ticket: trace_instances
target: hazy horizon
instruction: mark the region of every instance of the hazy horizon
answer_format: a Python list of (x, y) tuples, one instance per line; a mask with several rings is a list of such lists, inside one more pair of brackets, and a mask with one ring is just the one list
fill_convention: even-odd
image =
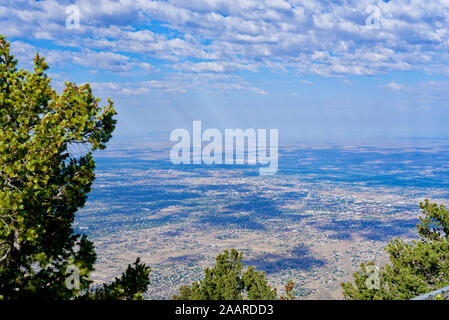
[[(276, 128), (280, 130), (280, 139), (345, 139), (353, 137), (449, 137), (446, 120), (449, 116), (449, 29), (445, 28), (449, 20), (449, 5), (444, 1), (316, 1), (211, 1), (207, 0), (183, 1), (120, 1), (102, 0), (95, 5), (87, 0), (61, 1), (2, 0), (0, 4), (0, 28), (11, 44), (12, 53), (20, 60), (20, 66), (30, 70), (36, 51), (45, 56), (51, 67), (49, 74), (57, 90), (62, 90), (65, 79), (79, 84), (90, 82), (95, 95), (103, 98), (112, 97), (118, 112), (118, 125), (114, 136), (137, 137), (156, 131), (169, 132), (176, 128), (189, 128), (193, 120), (200, 120), (210, 128)], [(78, 11), (79, 25), (66, 11), (70, 4)]]

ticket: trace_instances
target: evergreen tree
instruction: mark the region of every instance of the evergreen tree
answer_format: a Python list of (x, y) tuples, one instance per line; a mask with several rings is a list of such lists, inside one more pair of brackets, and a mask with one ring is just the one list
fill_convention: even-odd
[(268, 283), (264, 272), (257, 272), (251, 266), (244, 270), (244, 264), (242, 260), (243, 253), (233, 249), (229, 252), (227, 249), (216, 257), (216, 265), (211, 269), (206, 267), (204, 279), (199, 282), (193, 282), (191, 286), (181, 286), (179, 295), (174, 295), (172, 299), (179, 300), (240, 300), (244, 299), (255, 300), (272, 300), (276, 299), (276, 289), (273, 289)]
[[(88, 290), (92, 282), (89, 277), (96, 259), (93, 243), (84, 235), (75, 234), (72, 225), (77, 210), (84, 205), (94, 179), (95, 163), (91, 153), (97, 149), (104, 149), (115, 127), (113, 102), (109, 100), (103, 110), (98, 106), (100, 99), (95, 99), (88, 84), (80, 86), (67, 82), (61, 95), (51, 88), (50, 79), (45, 72), (49, 65), (37, 54), (34, 60), (34, 72), (16, 69), (18, 61), (10, 53), (9, 43), (0, 34), (0, 299), (10, 299), (26, 297), (36, 297), (54, 299), (68, 299), (88, 293), (86, 297), (138, 298), (148, 285), (149, 268), (139, 261), (111, 285), (106, 285), (96, 293)], [(68, 289), (66, 283), (68, 266), (75, 266), (79, 271), (79, 289)]]
[(104, 284), (98, 288), (91, 290), (79, 297), (79, 299), (122, 300), (122, 299), (131, 300), (140, 300), (144, 298), (143, 293), (147, 290), (149, 283), (149, 278), (150, 268), (144, 264), (140, 262), (140, 258), (138, 258), (132, 267), (130, 264), (120, 278), (115, 278), (114, 282)]
[(289, 280), (289, 281), (285, 286), (284, 288), (285, 294), (280, 297), (281, 300), (295, 300), (294, 292), (293, 292), (295, 284), (294, 284), (293, 280)]
[(374, 261), (366, 264), (361, 263), (361, 270), (354, 273), (354, 284), (350, 282), (342, 283), (343, 293), (346, 299), (368, 300), (377, 299), (409, 299), (449, 285), (449, 211), (442, 205), (432, 204), (426, 199), (420, 206), (423, 211), (423, 215), (420, 219), (421, 223), (417, 225), (420, 240), (407, 243), (396, 238), (385, 248), (389, 255), (390, 263), (381, 268), (377, 275), (373, 274)]

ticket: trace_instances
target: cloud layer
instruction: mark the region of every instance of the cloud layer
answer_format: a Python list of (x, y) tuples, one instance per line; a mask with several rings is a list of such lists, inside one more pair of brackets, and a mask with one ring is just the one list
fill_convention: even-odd
[[(18, 54), (29, 54), (31, 48), (41, 51), (56, 65), (72, 64), (103, 71), (119, 73), (156, 72), (160, 67), (170, 70), (171, 75), (180, 74), (232, 75), (241, 72), (256, 72), (262, 70), (329, 77), (383, 74), (394, 71), (420, 70), (430, 74), (449, 75), (449, 0), (422, 1), (414, 0), (371, 1), (365, 0), (320, 1), (316, 0), (170, 0), (164, 1), (132, 0), (24, 1), (0, 1), (0, 31), (14, 41), (14, 48)], [(66, 27), (66, 8), (74, 3), (80, 11), (80, 28), (71, 30)], [(265, 93), (234, 78), (231, 82), (236, 89), (246, 87), (256, 92)], [(48, 45), (31, 47), (28, 42), (37, 39)], [(217, 86), (231, 83), (217, 77), (212, 82)], [(191, 86), (189, 81), (178, 80), (182, 84), (180, 92)], [(399, 84), (391, 83), (384, 86), (394, 90), (401, 89)]]

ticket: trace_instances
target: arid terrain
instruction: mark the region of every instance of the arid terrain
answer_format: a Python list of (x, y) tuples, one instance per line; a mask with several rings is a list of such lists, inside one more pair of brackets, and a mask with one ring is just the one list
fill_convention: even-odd
[[(273, 176), (258, 176), (252, 166), (209, 167), (205, 166), (176, 166), (163, 160), (167, 152), (110, 151), (98, 157), (97, 180), (87, 205), (78, 215), (76, 225), (80, 232), (85, 232), (94, 240), (98, 255), (98, 259), (93, 279), (98, 282), (111, 280), (138, 257), (151, 266), (151, 283), (147, 299), (170, 299), (180, 286), (202, 278), (204, 267), (213, 266), (215, 256), (224, 249), (236, 248), (244, 252), (244, 262), (266, 272), (270, 282), (278, 288), (278, 294), (283, 293), (283, 287), (291, 278), (295, 283), (295, 297), (302, 299), (342, 299), (340, 282), (349, 280), (360, 263), (372, 260), (380, 267), (387, 261), (383, 248), (392, 238), (412, 239), (416, 237), (416, 225), (419, 221), (419, 202), (426, 198), (445, 204), (448, 195), (446, 182), (441, 178), (447, 175), (448, 166), (442, 161), (445, 154), (439, 150), (436, 158), (433, 148), (417, 154), (414, 150), (357, 150), (353, 148), (305, 150), (301, 151), (285, 148), (281, 156), (279, 173)], [(428, 159), (442, 162), (439, 167), (430, 163), (424, 172)], [(335, 157), (321, 158), (323, 152), (333, 153)]]

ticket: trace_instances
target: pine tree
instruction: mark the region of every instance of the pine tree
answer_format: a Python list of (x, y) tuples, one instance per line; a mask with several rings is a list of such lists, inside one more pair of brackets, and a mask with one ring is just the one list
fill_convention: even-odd
[[(70, 299), (90, 292), (86, 297), (96, 297), (95, 292), (87, 291), (92, 282), (89, 277), (96, 259), (93, 243), (84, 235), (75, 234), (72, 225), (77, 210), (84, 205), (93, 182), (95, 165), (92, 152), (98, 149), (105, 149), (115, 127), (113, 102), (109, 100), (103, 110), (99, 107), (99, 99), (95, 99), (88, 84), (80, 86), (67, 82), (61, 95), (57, 94), (50, 84), (51, 80), (44, 72), (49, 68), (44, 59), (37, 54), (34, 60), (34, 72), (16, 69), (18, 61), (10, 53), (10, 44), (0, 34), (0, 298), (7, 299), (34, 297), (53, 299)], [(149, 268), (138, 260), (119, 280), (100, 289), (97, 296), (130, 298), (139, 297), (148, 285)], [(75, 266), (79, 271), (79, 289), (68, 289), (65, 282), (69, 266)], [(133, 272), (140, 278), (132, 279), (126, 276)], [(122, 289), (125, 294), (118, 294)]]
[(295, 284), (294, 284), (293, 280), (289, 280), (289, 281), (285, 286), (284, 288), (285, 294), (280, 297), (281, 300), (295, 300), (295, 297), (293, 292)]
[(212, 268), (206, 268), (204, 279), (199, 282), (193, 282), (191, 286), (182, 286), (179, 290), (179, 295), (174, 295), (172, 299), (179, 300), (240, 300), (244, 299), (255, 300), (272, 300), (276, 299), (276, 289), (273, 289), (268, 283), (264, 272), (257, 272), (250, 266), (244, 270), (244, 264), (242, 261), (243, 253), (233, 249), (229, 252), (227, 249), (216, 257), (216, 265)]
[[(361, 270), (354, 273), (354, 284), (350, 282), (342, 283), (343, 293), (346, 299), (366, 300), (379, 299), (409, 299), (449, 285), (449, 214), (444, 205), (431, 204), (427, 199), (420, 204), (423, 214), (417, 227), (420, 240), (407, 243), (396, 238), (385, 248), (389, 255), (390, 263), (381, 268), (375, 278), (373, 272), (374, 261), (360, 266)], [(377, 281), (376, 286), (372, 281)]]

